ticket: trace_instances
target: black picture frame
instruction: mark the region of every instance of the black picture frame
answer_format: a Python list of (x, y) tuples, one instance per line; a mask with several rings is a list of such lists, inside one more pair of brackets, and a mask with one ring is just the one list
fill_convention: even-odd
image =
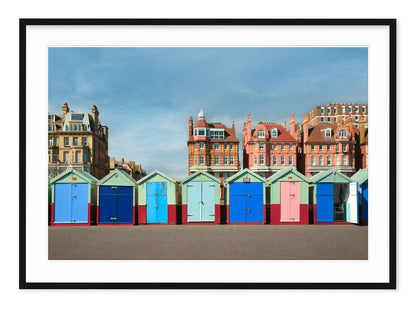
[[(177, 289), (216, 289), (239, 290), (247, 289), (258, 290), (285, 289), (289, 290), (298, 289), (334, 289), (338, 290), (345, 289), (363, 290), (368, 289), (396, 289), (396, 148), (396, 19), (391, 19), (20, 19), (19, 45), (19, 119), (20, 126), (19, 139), (19, 239), (19, 289)], [(26, 265), (27, 261), (26, 252), (27, 243), (26, 234), (26, 199), (26, 151), (27, 140), (26, 133), (26, 89), (27, 85), (26, 76), (26, 58), (27, 54), (26, 45), (27, 41), (26, 32), (28, 26), (62, 26), (60, 25), (101, 26), (160, 25), (169, 26), (298, 26), (387, 26), (389, 30), (389, 67), (390, 71), (389, 94), (389, 169), (389, 266), (389, 281), (382, 283), (345, 283), (341, 282), (333, 283), (241, 283), (237, 282), (213, 283), (194, 282), (190, 283), (100, 283), (72, 283), (68, 282), (56, 283), (48, 283), (28, 282), (26, 276)]]

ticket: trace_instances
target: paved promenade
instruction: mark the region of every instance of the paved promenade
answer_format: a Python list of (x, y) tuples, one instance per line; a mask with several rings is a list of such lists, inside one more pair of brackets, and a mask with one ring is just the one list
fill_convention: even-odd
[(296, 225), (292, 226), (274, 225), (217, 225), (213, 226), (205, 225), (165, 225), (159, 226), (151, 225), (143, 226), (102, 226), (80, 227), (49, 227), (49, 260), (195, 260), (354, 260), (366, 260), (368, 256), (368, 227), (351, 225)]

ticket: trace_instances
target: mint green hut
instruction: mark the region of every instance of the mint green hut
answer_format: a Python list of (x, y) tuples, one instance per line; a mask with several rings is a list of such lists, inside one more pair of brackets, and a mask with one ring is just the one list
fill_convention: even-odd
[(136, 180), (135, 180), (128, 174), (124, 170), (116, 169), (104, 177), (97, 183), (98, 189), (97, 223), (99, 225), (134, 225), (136, 222), (137, 188)]
[(264, 224), (266, 221), (266, 196), (265, 179), (247, 168), (226, 179), (225, 184), (227, 195), (227, 223), (234, 224)]
[(358, 183), (354, 181), (350, 178), (334, 169), (321, 172), (315, 175), (310, 178), (310, 195), (313, 203), (314, 217), (314, 224), (337, 224), (358, 223)]
[(220, 195), (221, 191), (220, 188), (221, 180), (204, 171), (200, 170), (192, 174), (182, 181), (182, 224), (220, 224), (221, 220), (220, 205)]
[(177, 224), (177, 210), (180, 200), (180, 191), (179, 182), (156, 170), (148, 175), (137, 181), (138, 187), (138, 224)]
[(288, 167), (270, 176), (266, 181), (266, 186), (270, 188), (270, 224), (309, 224), (309, 180), (302, 174), (294, 168)]
[(350, 178), (358, 183), (358, 189), (359, 195), (358, 194), (359, 201), (359, 220), (360, 224), (368, 224), (368, 171), (367, 167), (366, 169), (361, 169)]
[(97, 179), (84, 171), (71, 168), (52, 179), (51, 182), (51, 225), (90, 225), (96, 223), (96, 217)]

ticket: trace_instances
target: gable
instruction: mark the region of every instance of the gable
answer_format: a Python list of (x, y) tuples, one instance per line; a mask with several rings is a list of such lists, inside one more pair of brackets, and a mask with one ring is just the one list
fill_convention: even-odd
[(186, 184), (192, 181), (197, 181), (202, 182), (213, 181), (219, 184), (220, 184), (220, 180), (219, 179), (204, 171), (198, 170), (200, 171), (197, 171), (182, 181), (182, 184)]
[(85, 172), (79, 170), (73, 169), (68, 169), (50, 181), (51, 184), (60, 183), (97, 183), (98, 181), (96, 178)]
[(138, 181), (137, 182), (139, 185), (146, 182), (170, 182), (175, 183), (177, 182), (163, 173), (160, 172), (156, 170), (144, 177)]
[(98, 182), (98, 185), (110, 185), (121, 186), (126, 185), (131, 186), (135, 186), (136, 182), (134, 179), (125, 172), (123, 170), (115, 169), (115, 170), (106, 176)]
[(333, 169), (327, 171), (321, 172), (314, 176), (310, 178), (310, 182), (315, 183), (347, 183), (352, 182), (354, 181), (345, 175)]
[(268, 178), (266, 181), (268, 184), (272, 184), (278, 181), (298, 181), (305, 182), (309, 183), (310, 181), (305, 176), (295, 169), (293, 168), (286, 168), (282, 170), (278, 172), (277, 172)]
[(265, 181), (266, 180), (257, 174), (246, 168), (238, 173), (226, 179), (226, 183), (245, 182), (248, 180), (250, 182), (260, 182), (264, 183)]

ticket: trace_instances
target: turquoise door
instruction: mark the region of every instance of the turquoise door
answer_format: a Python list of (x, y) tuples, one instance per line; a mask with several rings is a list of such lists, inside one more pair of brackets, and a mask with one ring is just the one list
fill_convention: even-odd
[(167, 223), (168, 217), (167, 194), (167, 182), (149, 182), (146, 186), (147, 213), (147, 223)]
[(80, 184), (72, 183), (68, 184), (62, 183), (64, 184), (55, 184), (55, 208), (54, 223), (88, 223), (88, 184)]
[(363, 183), (361, 187), (362, 187), (362, 210), (361, 221), (368, 221), (368, 183)]
[(215, 222), (215, 182), (189, 182), (187, 186), (188, 196), (188, 211), (187, 218), (188, 222)]

